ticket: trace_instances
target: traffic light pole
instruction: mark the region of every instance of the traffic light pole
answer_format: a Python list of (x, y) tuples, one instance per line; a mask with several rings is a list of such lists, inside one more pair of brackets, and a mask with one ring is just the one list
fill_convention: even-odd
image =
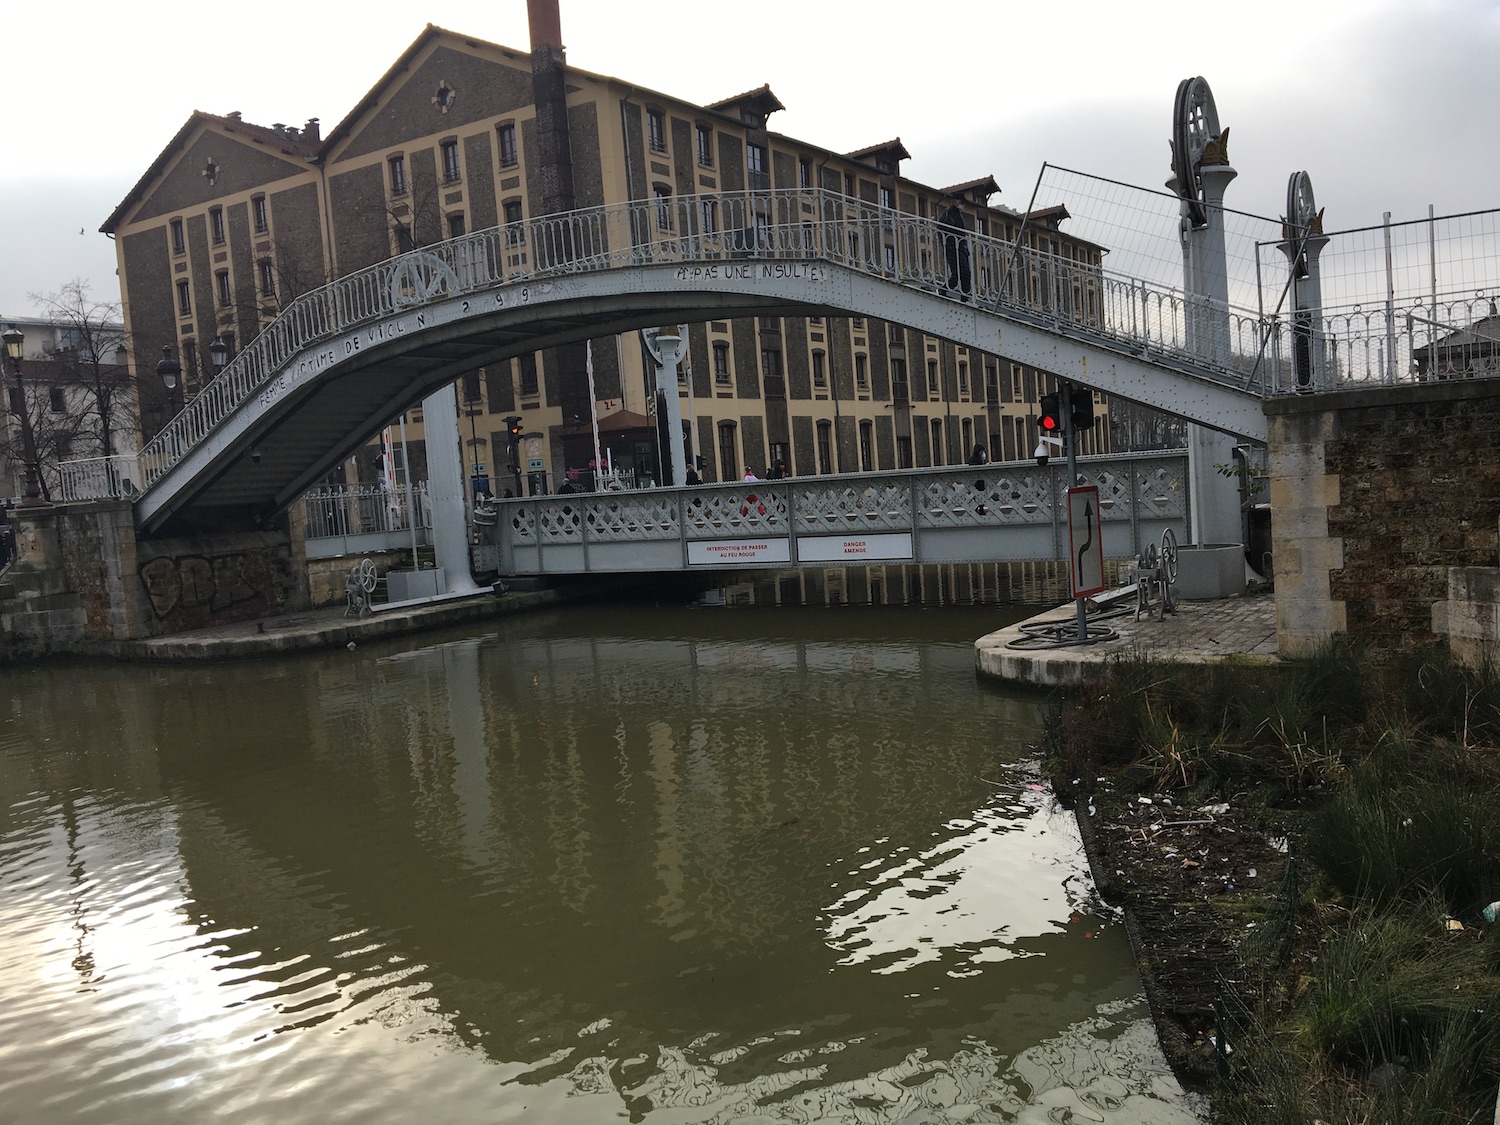
[[(1074, 421), (1073, 396), (1074, 390), (1072, 383), (1062, 382), (1061, 420), (1063, 425), (1067, 460), (1067, 489), (1073, 489), (1077, 483), (1077, 431)], [(1086, 598), (1079, 595), (1075, 600), (1078, 643), (1085, 643), (1088, 636)], [(1073, 565), (1070, 559), (1069, 571), (1071, 585), (1073, 577)]]

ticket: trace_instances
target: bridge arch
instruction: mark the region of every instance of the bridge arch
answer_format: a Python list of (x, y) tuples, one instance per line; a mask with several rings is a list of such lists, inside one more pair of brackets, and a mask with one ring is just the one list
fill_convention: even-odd
[[(137, 504), (137, 524), (147, 534), (179, 524), (201, 526), (273, 515), (401, 411), (467, 370), (534, 350), (658, 324), (749, 316), (845, 314), (889, 321), (1251, 439), (1264, 440), (1260, 392), (1243, 373), (1193, 357), (1180, 334), (1181, 295), (1003, 241), (970, 235), (976, 283), (970, 304), (943, 292), (941, 231), (930, 221), (814, 191), (713, 197), (714, 215), (734, 219), (727, 231), (695, 229), (694, 218), (708, 214), (701, 199), (680, 200), (679, 236), (662, 231), (655, 203), (599, 208), (470, 235), (390, 260), (301, 297), (142, 452), (146, 491)], [(518, 239), (528, 242), (534, 265), (523, 275), (504, 266)], [(849, 227), (858, 227), (866, 253), (850, 249)], [(1032, 284), (1039, 275), (1050, 281), (1042, 294)]]

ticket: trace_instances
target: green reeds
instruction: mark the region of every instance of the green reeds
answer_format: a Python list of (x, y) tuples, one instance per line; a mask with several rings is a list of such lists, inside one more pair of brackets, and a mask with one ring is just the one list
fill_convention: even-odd
[(1345, 894), (1376, 905), (1438, 897), (1449, 913), (1474, 922), (1484, 905), (1500, 897), (1500, 797), (1483, 763), (1471, 760), (1469, 754), (1445, 746), (1415, 745), (1393, 736), (1374, 750), (1311, 821), (1306, 843), (1309, 855)]

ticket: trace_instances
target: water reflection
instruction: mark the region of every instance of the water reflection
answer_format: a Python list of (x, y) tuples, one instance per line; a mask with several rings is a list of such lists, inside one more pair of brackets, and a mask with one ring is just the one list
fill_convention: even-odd
[(1026, 1120), (1033, 1110), (1088, 1120), (1169, 1120), (1182, 1110), (1144, 1026), (1123, 935), (1094, 905), (1069, 824), (1034, 786), (1023, 745), (1035, 737), (1035, 700), (977, 686), (968, 639), (989, 627), (974, 613), (719, 613), (593, 609), (546, 615), (488, 634), (273, 664), (169, 670), (53, 668), (7, 680), (9, 715), (0, 736), (0, 1103), (46, 1120), (168, 1120), (403, 1120), (441, 1104), (443, 1119), (770, 1121)]

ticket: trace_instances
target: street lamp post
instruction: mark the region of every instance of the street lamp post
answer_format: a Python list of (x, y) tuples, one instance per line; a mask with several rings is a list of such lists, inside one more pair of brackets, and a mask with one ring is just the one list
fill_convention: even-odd
[(229, 347), (221, 336), (217, 336), (209, 348), (213, 368), (216, 377), (223, 370), (229, 358)]
[(173, 358), (171, 345), (163, 345), (163, 358), (158, 362), (156, 370), (158, 375), (169, 394), (169, 404), (174, 407), (174, 414), (177, 400), (175, 389), (178, 385), (182, 369), (180, 364)]
[(23, 452), (25, 460), (25, 491), (20, 507), (37, 507), (45, 504), (41, 491), (38, 455), (23, 384), (22, 365), (24, 334), (12, 324), (0, 337), (17, 383), (22, 434)]

